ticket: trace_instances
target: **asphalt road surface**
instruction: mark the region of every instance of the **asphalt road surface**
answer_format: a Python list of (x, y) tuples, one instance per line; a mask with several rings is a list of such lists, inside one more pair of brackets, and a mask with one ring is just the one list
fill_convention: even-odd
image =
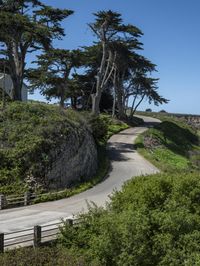
[(111, 161), (111, 169), (106, 179), (94, 187), (80, 194), (65, 199), (28, 206), (4, 210), (0, 210), (0, 232), (7, 233), (25, 229), (27, 228), (31, 228), (35, 225), (42, 225), (52, 223), (56, 221), (60, 221), (63, 218), (71, 217), (80, 212), (87, 211), (87, 202), (93, 202), (99, 206), (104, 206), (109, 199), (108, 195), (112, 194), (113, 190), (120, 190), (124, 182), (135, 176), (150, 174), (158, 172), (159, 170), (141, 156), (134, 149), (134, 141), (138, 135), (154, 124), (159, 122), (159, 120), (146, 117), (142, 117), (145, 121), (145, 125), (140, 127), (130, 128), (112, 136), (108, 143), (108, 150)]

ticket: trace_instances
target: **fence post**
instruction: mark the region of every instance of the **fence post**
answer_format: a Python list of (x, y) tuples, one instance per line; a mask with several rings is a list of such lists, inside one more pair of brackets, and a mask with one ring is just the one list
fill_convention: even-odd
[(33, 243), (34, 247), (39, 247), (41, 244), (41, 226), (36, 225), (35, 227), (34, 225), (34, 242)]
[(25, 206), (29, 205), (30, 201), (30, 192), (26, 191), (28, 192), (25, 192), (24, 197), (24, 206)]
[(5, 195), (1, 194), (0, 195), (0, 210), (4, 209), (6, 206), (6, 199)]
[(66, 221), (69, 226), (73, 226), (73, 219), (67, 219)]
[(3, 253), (4, 251), (4, 233), (0, 233), (0, 253)]

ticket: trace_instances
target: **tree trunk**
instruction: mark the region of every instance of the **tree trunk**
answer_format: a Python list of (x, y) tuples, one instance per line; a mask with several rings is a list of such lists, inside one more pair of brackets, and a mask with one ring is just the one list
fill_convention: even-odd
[(116, 98), (115, 87), (114, 90), (113, 101), (112, 112), (112, 116), (114, 119), (115, 115), (116, 103)]
[(99, 93), (95, 93), (91, 95), (92, 99), (92, 114), (95, 115), (99, 115), (100, 111), (99, 104), (100, 104), (101, 96), (101, 91), (97, 92)]
[(125, 113), (127, 116), (128, 104), (129, 100), (129, 96), (127, 96), (127, 98), (125, 100)]
[(95, 93), (91, 95), (92, 99), (92, 114), (97, 115), (100, 113), (100, 109), (99, 106), (101, 98), (102, 93), (110, 78), (114, 70), (114, 63), (116, 58), (116, 54), (114, 55), (114, 59), (111, 51), (108, 51), (105, 41), (102, 41), (102, 47), (103, 53), (100, 68), (97, 75), (96, 90), (96, 92)]
[(135, 113), (137, 109), (143, 100), (145, 96), (145, 94), (143, 94), (140, 100), (137, 104), (133, 110), (133, 105), (132, 108), (131, 112), (130, 117), (134, 117), (133, 116)]
[(61, 108), (64, 108), (64, 102), (65, 100), (61, 95), (60, 99), (60, 103), (59, 104)]
[(59, 103), (61, 108), (64, 108), (65, 96), (65, 84), (61, 84), (60, 87), (60, 103)]
[(11, 75), (12, 83), (13, 81), (13, 86), (12, 99), (15, 101), (22, 101), (22, 84), (23, 86), (22, 78), (17, 75), (13, 76), (15, 75)]
[(113, 100), (112, 113), (112, 117), (116, 116), (115, 115), (116, 103), (116, 79), (117, 69), (115, 66), (113, 81)]
[(10, 65), (9, 63), (10, 74), (13, 84), (13, 91), (12, 95), (13, 100), (18, 101), (22, 101), (22, 90), (24, 74), (25, 60), (25, 49), (22, 53), (22, 51), (19, 51), (19, 44), (14, 41), (7, 44), (9, 61)]
[(71, 104), (72, 108), (76, 110), (77, 108), (77, 97), (71, 97)]
[(119, 111), (118, 115), (120, 119), (124, 119), (126, 116), (124, 110), (123, 99), (123, 95), (122, 88), (121, 84), (117, 84), (116, 87), (117, 104), (118, 108), (118, 113)]

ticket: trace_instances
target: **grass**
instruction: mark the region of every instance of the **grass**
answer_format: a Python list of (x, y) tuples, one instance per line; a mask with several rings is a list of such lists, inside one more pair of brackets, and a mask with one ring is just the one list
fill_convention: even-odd
[[(199, 144), (199, 138), (196, 132), (186, 124), (182, 121), (176, 118), (171, 117), (167, 117), (162, 115), (162, 122), (154, 128), (148, 130), (138, 137), (135, 144), (138, 150), (145, 158), (151, 162), (160, 169), (164, 171), (185, 170), (196, 169), (199, 167), (196, 163), (199, 153), (200, 149)], [(156, 118), (160, 118), (160, 114)]]

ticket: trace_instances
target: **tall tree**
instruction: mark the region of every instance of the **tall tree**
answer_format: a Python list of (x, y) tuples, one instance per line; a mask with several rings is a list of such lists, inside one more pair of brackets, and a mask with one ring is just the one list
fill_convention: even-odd
[(93, 32), (96, 36), (101, 45), (102, 53), (101, 62), (97, 71), (96, 78), (96, 91), (92, 95), (92, 113), (96, 115), (99, 113), (99, 105), (101, 97), (102, 92), (105, 88), (111, 76), (114, 72), (114, 65), (116, 58), (116, 53), (111, 51), (110, 46), (111, 42), (118, 40), (119, 42), (122, 38), (128, 41), (133, 41), (137, 42), (137, 38), (141, 36), (142, 32), (134, 26), (129, 24), (125, 25), (122, 20), (121, 14), (110, 11), (101, 11), (94, 14), (96, 18), (94, 23), (89, 24), (89, 26)]
[(132, 117), (137, 109), (144, 99), (148, 100), (148, 101), (151, 105), (152, 101), (155, 105), (163, 104), (164, 103), (168, 103), (168, 100), (158, 94), (157, 89), (158, 89), (157, 85), (158, 79), (153, 78), (149, 77), (142, 73), (137, 73), (133, 79), (132, 80), (132, 85), (130, 89), (129, 95), (133, 96), (132, 97), (132, 103), (130, 111), (130, 117)]
[(65, 34), (60, 22), (74, 12), (70, 10), (53, 8), (44, 4), (37, 0), (5, 0), (0, 2), (0, 43), (1, 47), (0, 51), (0, 55), (8, 58), (8, 68), (14, 85), (13, 98), (15, 100), (21, 100), (21, 92), (24, 75), (27, 54), (41, 49), (48, 50), (51, 46), (52, 41), (55, 37), (59, 39)]
[(72, 50), (56, 49), (52, 49), (43, 54), (38, 56), (38, 60), (35, 62), (39, 66), (35, 69), (31, 69), (27, 72), (27, 76), (30, 82), (33, 89), (40, 89), (40, 92), (49, 99), (53, 97), (59, 98), (61, 107), (64, 107), (64, 101), (73, 94), (72, 87), (75, 88), (75, 84), (70, 80), (70, 76), (72, 69), (81, 65), (81, 50)]
[[(115, 94), (118, 108), (118, 115), (121, 119), (126, 117), (126, 106), (128, 101), (129, 95), (129, 91), (131, 87), (132, 83), (132, 78), (136, 72), (141, 71), (148, 71), (150, 72), (155, 70), (155, 65), (148, 60), (142, 56), (136, 53), (138, 50), (142, 49), (142, 44), (135, 40), (130, 39), (126, 40), (127, 39), (121, 39), (120, 41), (116, 41), (112, 43), (112, 47), (111, 48), (116, 55), (114, 76), (112, 76), (113, 82), (113, 93)], [(114, 110), (116, 108), (113, 108), (113, 112)]]

